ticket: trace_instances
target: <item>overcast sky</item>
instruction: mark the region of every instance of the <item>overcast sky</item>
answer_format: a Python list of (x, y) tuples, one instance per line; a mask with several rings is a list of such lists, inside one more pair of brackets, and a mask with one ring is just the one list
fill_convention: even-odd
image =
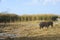
[(48, 13), (46, 14), (50, 13), (53, 14), (51, 13), (55, 14), (59, 14), (60, 12), (60, 0), (0, 0), (0, 12), (5, 12), (6, 11), (11, 13), (15, 13), (19, 15), (20, 15), (24, 14), (22, 15), (27, 14), (41, 14)]

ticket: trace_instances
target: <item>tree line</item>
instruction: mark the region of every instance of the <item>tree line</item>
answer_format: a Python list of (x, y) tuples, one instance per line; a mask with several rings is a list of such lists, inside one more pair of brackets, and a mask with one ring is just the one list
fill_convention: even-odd
[(58, 15), (48, 15), (50, 14), (46, 15), (47, 14), (43, 15), (22, 15), (22, 16), (14, 14), (0, 14), (0, 24), (2, 22), (6, 22), (4, 23), (9, 22), (15, 22), (20, 21), (18, 22), (26, 21), (30, 21), (43, 20), (49, 20), (56, 21), (58, 17)]
[(56, 21), (58, 17), (58, 15), (48, 15), (50, 14), (46, 15), (47, 14), (43, 15), (28, 15), (24, 16), (24, 15), (19, 17), (20, 21), (33, 21), (40, 20), (44, 20), (49, 21), (47, 20)]

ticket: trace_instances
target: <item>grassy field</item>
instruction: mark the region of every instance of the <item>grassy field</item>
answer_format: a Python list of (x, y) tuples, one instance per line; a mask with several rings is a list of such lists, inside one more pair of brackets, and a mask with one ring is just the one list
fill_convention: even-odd
[[(56, 22), (54, 22), (54, 25), (53, 28), (51, 26), (48, 29), (47, 28), (40, 29), (39, 25), (40, 21), (29, 21), (30, 22), (10, 23), (9, 25), (7, 22), (6, 25), (5, 25), (6, 27), (1, 27), (0, 30), (1, 31), (1, 28), (3, 33), (13, 33), (13, 34), (19, 35), (17, 36), (18, 38), (15, 38), (14, 40), (19, 40), (20, 39), (20, 40), (60, 40), (60, 21), (56, 21)], [(3, 28), (3, 29), (2, 29)]]

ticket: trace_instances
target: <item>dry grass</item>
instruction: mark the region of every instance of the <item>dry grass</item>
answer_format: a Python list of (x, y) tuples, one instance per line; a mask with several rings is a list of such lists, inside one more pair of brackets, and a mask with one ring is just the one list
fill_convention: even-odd
[[(30, 21), (30, 22), (20, 22), (19, 24), (18, 23), (15, 23), (16, 25), (10, 25), (10, 26), (7, 26), (3, 28), (3, 32), (5, 32), (5, 33), (13, 33), (13, 34), (17, 34), (19, 38), (20, 37), (21, 39), (24, 39), (26, 36), (27, 40), (30, 39), (30, 37), (32, 37), (32, 39), (38, 38), (36, 40), (38, 39), (39, 40), (42, 37), (42, 40), (43, 40), (43, 38), (48, 37), (47, 39), (51, 37), (52, 38), (52, 37), (56, 37), (59, 38), (60, 37), (60, 22), (58, 21), (57, 22), (54, 22), (54, 25), (53, 28), (51, 26), (47, 29), (47, 28), (40, 29), (40, 27), (39, 27), (39, 21), (35, 21), (33, 22), (33, 21)], [(50, 36), (50, 37), (47, 36)], [(54, 38), (54, 39), (56, 39)], [(59, 36), (59, 37), (58, 36)], [(39, 37), (40, 37), (40, 38)]]
[[(58, 24), (54, 24), (54, 27), (53, 28), (49, 27), (48, 29), (46, 28), (40, 29), (39, 26), (39, 21), (34, 21), (36, 22), (31, 21), (33, 22), (29, 21), (31, 22), (22, 22), (18, 25), (13, 26), (11, 25), (7, 27), (4, 27), (3, 31), (7, 33), (13, 33), (19, 35), (21, 37), (31, 37), (32, 36), (33, 37), (43, 35), (56, 35), (60, 34), (60, 25)], [(16, 24), (17, 24), (17, 23), (16, 22)]]

